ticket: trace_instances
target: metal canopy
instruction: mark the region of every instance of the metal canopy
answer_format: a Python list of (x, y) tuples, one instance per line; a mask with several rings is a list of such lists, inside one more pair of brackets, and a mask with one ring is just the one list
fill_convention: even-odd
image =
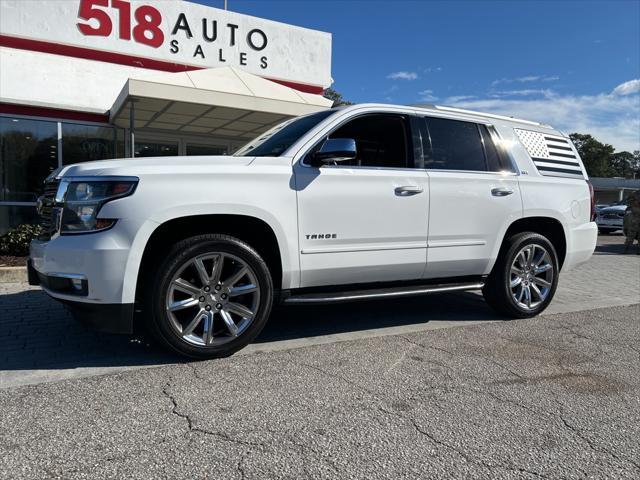
[(231, 67), (224, 67), (189, 72), (171, 73), (128, 79), (110, 111), (111, 123), (132, 130), (146, 128), (172, 131), (176, 133), (207, 134), (238, 139), (250, 139), (289, 117), (320, 111), (331, 107), (332, 102), (319, 95), (304, 93)]

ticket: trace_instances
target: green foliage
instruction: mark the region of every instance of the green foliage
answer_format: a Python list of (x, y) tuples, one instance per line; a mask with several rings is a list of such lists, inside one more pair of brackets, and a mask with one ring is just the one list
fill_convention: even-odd
[(40, 225), (22, 224), (10, 230), (4, 235), (0, 237), (0, 254), (12, 256), (27, 256), (29, 253), (29, 245), (31, 241), (41, 233), (42, 229)]
[(342, 95), (338, 92), (331, 88), (327, 88), (324, 92), (323, 96), (328, 99), (333, 100), (333, 107), (345, 105), (353, 105), (353, 102), (347, 101), (343, 99)]
[(640, 152), (636, 151), (632, 153), (626, 151), (614, 153), (614, 147), (608, 144), (602, 143), (590, 135), (586, 134), (572, 133), (570, 137), (580, 155), (589, 175), (593, 177), (609, 177), (640, 178)]
[(589, 176), (600, 177), (612, 177), (614, 173), (610, 163), (611, 157), (615, 151), (613, 146), (601, 143), (590, 135), (586, 134), (572, 133), (570, 137), (579, 153), (586, 168)]
[(640, 151), (635, 151), (632, 153), (625, 151), (613, 154), (611, 158), (611, 166), (614, 171), (616, 176), (627, 178), (640, 178)]

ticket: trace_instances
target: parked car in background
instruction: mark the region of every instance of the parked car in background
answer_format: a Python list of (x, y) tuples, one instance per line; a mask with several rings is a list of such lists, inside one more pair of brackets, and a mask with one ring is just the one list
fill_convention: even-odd
[(596, 212), (597, 213), (598, 213), (603, 209), (608, 207), (612, 205), (609, 204), (596, 204), (595, 208)]
[(623, 227), (623, 221), (627, 207), (626, 205), (613, 205), (597, 211), (596, 221), (600, 234), (609, 234), (622, 229)]

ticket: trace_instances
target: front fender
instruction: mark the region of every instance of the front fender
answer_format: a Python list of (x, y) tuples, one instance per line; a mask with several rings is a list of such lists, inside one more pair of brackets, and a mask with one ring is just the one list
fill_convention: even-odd
[(213, 205), (204, 203), (176, 205), (155, 212), (142, 224), (132, 242), (126, 265), (122, 296), (123, 303), (130, 303), (134, 301), (139, 272), (145, 248), (154, 232), (166, 222), (180, 218), (203, 215), (237, 215), (255, 218), (262, 221), (271, 227), (277, 239), (282, 264), (283, 274), (282, 282), (283, 288), (289, 288), (299, 280), (299, 272), (298, 257), (295, 253), (296, 249), (290, 247), (297, 244), (297, 231), (288, 231), (282, 223), (270, 212), (256, 207), (240, 204), (217, 204)]

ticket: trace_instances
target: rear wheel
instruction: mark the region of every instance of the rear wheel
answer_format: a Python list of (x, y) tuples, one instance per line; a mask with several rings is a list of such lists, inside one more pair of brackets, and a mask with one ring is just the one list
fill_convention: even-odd
[(146, 290), (145, 301), (148, 328), (157, 340), (177, 353), (193, 358), (213, 358), (231, 355), (251, 342), (260, 332), (266, 323), (271, 309), (273, 294), (273, 287), (270, 273), (265, 262), (248, 244), (227, 235), (208, 234), (189, 238), (174, 245), (163, 262), (157, 269)]
[(501, 250), (497, 261), (483, 288), (483, 294), (488, 304), (496, 311), (507, 316), (518, 318), (526, 318), (535, 316), (545, 310), (551, 301), (557, 288), (559, 272), (559, 264), (555, 249), (549, 240), (543, 236), (535, 233), (525, 232), (513, 236), (506, 240)]

